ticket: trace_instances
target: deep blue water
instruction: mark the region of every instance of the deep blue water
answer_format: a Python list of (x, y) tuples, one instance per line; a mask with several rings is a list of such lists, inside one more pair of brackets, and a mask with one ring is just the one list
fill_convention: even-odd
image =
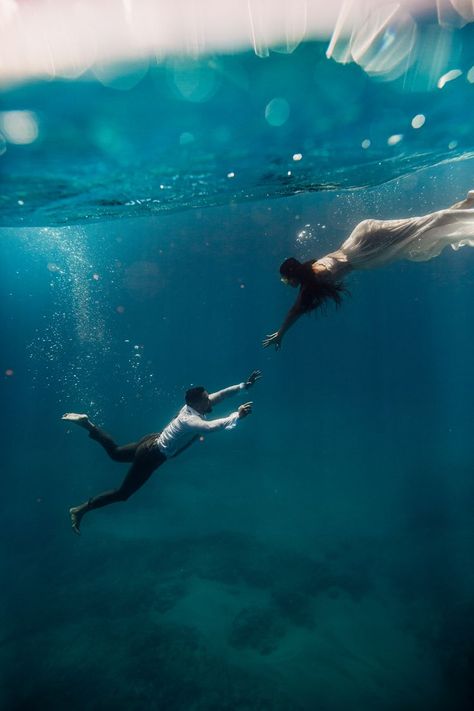
[[(8, 146), (2, 161), (1, 301), (2, 349), (1, 359), (3, 484), (1, 702), (4, 709), (311, 710), (338, 711), (465, 710), (473, 703), (473, 463), (472, 432), (474, 251), (466, 248), (423, 264), (405, 262), (350, 277), (344, 305), (301, 320), (278, 353), (262, 350), (261, 339), (276, 328), (295, 295), (278, 282), (278, 264), (291, 253), (306, 259), (334, 249), (360, 219), (420, 215), (452, 204), (473, 187), (471, 85), (462, 77), (441, 90), (413, 91), (405, 84), (376, 84), (356, 68), (325, 63), (322, 46), (308, 45), (289, 57), (274, 56), (268, 64), (249, 57), (219, 59), (221, 82), (212, 100), (195, 104), (173, 98), (161, 69), (127, 92), (117, 93), (91, 83), (27, 86), (3, 93), (4, 110), (30, 109), (40, 116), (41, 140), (30, 146)], [(118, 483), (126, 468), (109, 460), (82, 431), (59, 420), (64, 411), (86, 412), (123, 442), (163, 427), (179, 408), (186, 388), (199, 382), (214, 390), (241, 380), (257, 367), (264, 375), (253, 391), (254, 414), (231, 432), (216, 433), (161, 468), (129, 502), (88, 514), (80, 539), (70, 532), (67, 509)], [(291, 107), (289, 121), (278, 129), (261, 120), (264, 107), (273, 96), (286, 96)], [(420, 131), (410, 130), (410, 118), (422, 112), (428, 119)], [(468, 45), (460, 46), (458, 61), (468, 70)], [(387, 136), (404, 133), (402, 142), (387, 147)], [(194, 143), (178, 145), (184, 131), (194, 135)], [(231, 69), (248, 77), (244, 91)], [(224, 415), (241, 400), (219, 406)], [(294, 183), (282, 180), (289, 169), (295, 172)], [(101, 134), (102, 150), (89, 137)], [(231, 170), (239, 187), (229, 188)]]

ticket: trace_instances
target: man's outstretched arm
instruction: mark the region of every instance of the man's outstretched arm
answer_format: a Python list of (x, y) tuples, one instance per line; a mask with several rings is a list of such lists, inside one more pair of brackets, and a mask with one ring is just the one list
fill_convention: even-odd
[(208, 421), (195, 416), (187, 418), (186, 423), (188, 428), (195, 433), (191, 440), (172, 455), (174, 457), (180, 454), (190, 446), (203, 434), (208, 433), (222, 429), (231, 429), (235, 427), (238, 420), (248, 416), (252, 411), (253, 402), (249, 402), (240, 406), (237, 411), (226, 417)]
[(236, 425), (238, 420), (243, 418), (251, 414), (253, 403), (251, 402), (247, 402), (239, 407), (238, 410), (223, 418), (219, 418), (212, 420), (204, 420), (197, 416), (189, 417), (186, 422), (188, 427), (196, 432), (196, 434), (203, 433), (208, 433), (222, 429), (232, 429)]
[(253, 386), (256, 381), (261, 377), (261, 370), (254, 370), (247, 379), (247, 380), (243, 382), (236, 385), (231, 386), (219, 391), (210, 394), (209, 397), (210, 400), (213, 405), (217, 404), (228, 397), (233, 395), (241, 391), (241, 390), (248, 389)]

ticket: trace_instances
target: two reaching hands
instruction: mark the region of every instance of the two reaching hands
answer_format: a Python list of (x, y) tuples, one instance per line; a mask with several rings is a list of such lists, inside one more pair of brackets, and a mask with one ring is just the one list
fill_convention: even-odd
[[(244, 383), (245, 389), (248, 389), (254, 385), (257, 380), (261, 378), (261, 370), (256, 370), (252, 372)], [(239, 418), (243, 418), (247, 416), (252, 413), (253, 402), (248, 402), (238, 407)]]

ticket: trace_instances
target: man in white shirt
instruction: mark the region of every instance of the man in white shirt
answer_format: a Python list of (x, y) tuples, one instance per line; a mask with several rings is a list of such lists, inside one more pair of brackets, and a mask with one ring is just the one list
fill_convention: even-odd
[(111, 458), (120, 462), (128, 462), (132, 464), (119, 488), (102, 493), (79, 506), (69, 509), (72, 527), (75, 533), (80, 534), (80, 526), (82, 518), (88, 511), (121, 501), (125, 501), (145, 483), (154, 471), (170, 458), (175, 457), (204, 434), (223, 429), (233, 429), (239, 420), (252, 413), (252, 402), (245, 403), (227, 417), (208, 421), (205, 416), (212, 411), (213, 405), (238, 392), (249, 389), (261, 376), (261, 371), (255, 370), (244, 382), (210, 394), (201, 386), (194, 387), (186, 391), (185, 398), (186, 403), (175, 418), (167, 425), (163, 431), (147, 435), (138, 441), (119, 447), (109, 435), (90, 422), (87, 414), (67, 413), (61, 419), (75, 423), (88, 431), (91, 438), (99, 442)]

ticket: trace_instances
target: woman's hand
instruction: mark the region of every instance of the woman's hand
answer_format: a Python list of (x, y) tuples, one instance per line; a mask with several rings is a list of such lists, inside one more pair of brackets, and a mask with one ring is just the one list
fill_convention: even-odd
[(282, 338), (278, 331), (269, 335), (263, 340), (262, 344), (265, 349), (270, 346), (274, 346), (276, 350), (279, 350), (281, 346), (281, 342)]

